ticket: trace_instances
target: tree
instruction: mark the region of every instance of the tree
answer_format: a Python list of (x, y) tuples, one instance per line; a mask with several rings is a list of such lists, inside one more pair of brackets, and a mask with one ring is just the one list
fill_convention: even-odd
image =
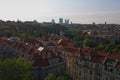
[(76, 33), (73, 40), (74, 40), (74, 44), (79, 47), (82, 47), (83, 43), (82, 45), (82, 42), (84, 38), (82, 33)]
[(55, 78), (56, 78), (54, 74), (50, 73), (52, 74), (48, 74), (48, 76), (44, 79), (47, 80), (55, 80)]
[(103, 51), (104, 51), (105, 47), (103, 44), (99, 44), (98, 46), (98, 50)]
[(0, 80), (32, 80), (32, 67), (30, 63), (25, 61), (21, 58), (17, 59), (11, 59), (3, 61), (0, 61)]
[(58, 80), (69, 80), (67, 77), (63, 76), (59, 76), (55, 79)]
[(44, 80), (72, 80), (72, 78), (68, 76), (69, 75), (62, 73), (64, 74), (58, 74), (54, 73), (56, 74), (51, 73), (49, 74), (48, 75)]
[(107, 44), (105, 47), (105, 52), (110, 52), (111, 54), (112, 50), (113, 48), (114, 50), (115, 46), (116, 45), (111, 44)]
[(94, 41), (89, 39), (85, 39), (84, 41), (83, 39), (83, 46), (85, 46), (93, 48), (97, 46), (97, 43)]

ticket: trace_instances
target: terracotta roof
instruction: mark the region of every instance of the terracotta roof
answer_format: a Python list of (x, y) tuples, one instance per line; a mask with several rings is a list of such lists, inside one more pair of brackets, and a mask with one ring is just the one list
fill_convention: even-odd
[(86, 47), (84, 48), (82, 48), (82, 53), (85, 55), (91, 56), (93, 53), (93, 52), (92, 48)]
[(40, 53), (36, 53), (34, 54), (32, 59), (34, 60), (33, 66), (45, 67), (50, 65), (49, 64), (47, 60), (48, 59), (42, 59), (40, 55), (38, 54)]
[(46, 46), (56, 46), (56, 44), (52, 42), (49, 42), (49, 44), (48, 42)]
[(115, 68), (118, 69), (120, 69), (120, 62), (118, 62)]
[(58, 40), (57, 44), (60, 45), (68, 45), (66, 44), (71, 43), (71, 40), (69, 38), (62, 38)]
[(116, 60), (120, 61), (120, 54), (116, 54), (108, 56), (109, 59)]
[(97, 55), (100, 56), (104, 57), (108, 57), (108, 54), (104, 52), (97, 52)]
[(2, 41), (6, 40), (5, 41), (9, 39), (6, 37), (0, 37), (0, 40), (4, 40)]
[(92, 57), (90, 61), (96, 63), (104, 64), (105, 57), (101, 56), (95, 56), (93, 57)]
[(0, 48), (3, 48), (4, 46), (4, 45), (0, 43)]
[(49, 37), (50, 36), (45, 36), (43, 37), (35, 39), (39, 42), (48, 41)]

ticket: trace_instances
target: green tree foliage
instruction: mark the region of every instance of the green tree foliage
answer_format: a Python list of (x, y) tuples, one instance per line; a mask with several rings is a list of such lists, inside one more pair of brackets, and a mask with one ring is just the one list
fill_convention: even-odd
[(74, 33), (74, 39), (73, 40), (75, 45), (79, 47), (82, 47), (83, 43), (82, 45), (82, 41), (84, 40), (84, 37), (82, 33), (81, 32), (78, 32)]
[(44, 80), (71, 80), (71, 78), (70, 78), (66, 75), (56, 75), (51, 73), (49, 74), (48, 75)]
[(74, 37), (73, 33), (67, 32), (66, 31), (64, 35), (66, 35), (64, 36), (70, 38), (71, 39), (75, 38)]
[(21, 58), (17, 59), (11, 59), (3, 61), (0, 61), (0, 80), (32, 80), (32, 67), (30, 63), (25, 61)]
[(103, 44), (99, 44), (98, 47), (99, 52), (100, 51), (104, 51), (105, 50), (105, 46)]
[(85, 39), (84, 41), (83, 39), (83, 45), (88, 47), (95, 48), (97, 45), (98, 44), (94, 41), (89, 39)]
[(119, 45), (107, 44), (105, 47), (105, 52), (108, 52), (110, 54), (119, 54), (120, 52), (120, 45), (118, 44)]
[(83, 34), (81, 33), (75, 33), (74, 37), (74, 41), (82, 41), (84, 38)]
[(8, 30), (3, 33), (3, 34), (8, 37), (14, 36), (18, 37), (22, 38), (20, 39), (26, 38), (27, 35), (29, 39), (30, 36), (30, 38), (34, 38), (44, 36), (50, 34), (48, 33), (52, 33), (59, 34), (60, 31), (64, 31), (68, 29), (62, 25), (56, 24), (41, 23), (39, 23), (35, 21), (28, 21), (24, 22), (20, 21), (14, 22), (16, 21), (8, 21), (4, 22), (6, 21), (1, 21), (0, 24), (0, 29), (2, 25), (3, 26), (5, 26), (1, 28), (5, 28), (3, 29)]
[(64, 76), (59, 76), (55, 79), (58, 80), (69, 80), (68, 77)]
[(56, 78), (56, 76), (55, 75), (51, 73), (52, 74), (48, 74), (48, 76), (44, 79), (47, 80), (55, 80)]
[(109, 44), (108, 43), (105, 47), (105, 51), (108, 52), (112, 52), (112, 49), (116, 48), (115, 47), (115, 45)]

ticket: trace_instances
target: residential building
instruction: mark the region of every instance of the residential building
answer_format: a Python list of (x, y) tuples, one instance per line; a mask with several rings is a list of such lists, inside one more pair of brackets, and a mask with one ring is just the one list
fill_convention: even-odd
[(99, 52), (94, 50), (95, 49), (87, 48), (81, 48), (81, 49), (69, 46), (61, 47), (62, 46), (58, 47), (60, 52), (62, 53), (66, 61), (67, 69), (68, 73), (73, 79), (74, 80), (120, 80), (120, 55), (109, 55), (106, 53)]

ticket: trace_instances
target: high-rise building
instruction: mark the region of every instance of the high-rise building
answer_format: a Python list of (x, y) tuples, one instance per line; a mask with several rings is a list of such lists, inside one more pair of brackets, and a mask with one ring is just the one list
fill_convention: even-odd
[(107, 23), (108, 22), (105, 22), (105, 26)]
[(59, 18), (59, 24), (63, 24), (63, 18)]
[(65, 24), (69, 24), (69, 19), (65, 19)]
[(51, 22), (53, 24), (55, 24), (55, 20), (53, 18)]

